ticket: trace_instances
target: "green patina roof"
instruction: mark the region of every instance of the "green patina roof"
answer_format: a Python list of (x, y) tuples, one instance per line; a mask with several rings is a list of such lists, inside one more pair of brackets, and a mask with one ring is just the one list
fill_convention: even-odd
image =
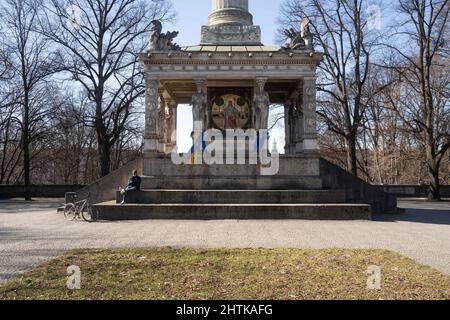
[(184, 47), (182, 50), (189, 52), (278, 52), (281, 48), (277, 46), (267, 46), (261, 45), (253, 46), (255, 45), (249, 46), (228, 46), (206, 45), (201, 45), (197, 46), (192, 46)]

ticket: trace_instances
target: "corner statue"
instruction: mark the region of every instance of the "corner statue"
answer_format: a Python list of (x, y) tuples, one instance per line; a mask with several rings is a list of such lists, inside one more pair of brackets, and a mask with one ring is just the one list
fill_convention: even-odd
[(307, 18), (303, 18), (301, 24), (301, 31), (300, 33), (303, 40), (307, 49), (312, 50), (314, 50), (313, 45), (313, 34), (311, 33), (310, 26), (310, 20)]
[(179, 50), (181, 49), (179, 45), (172, 43), (173, 39), (178, 36), (179, 32), (172, 32), (162, 33), (162, 25), (160, 21), (154, 20), (152, 23), (152, 28), (149, 34), (149, 38), (148, 51), (152, 51), (159, 50), (163, 51), (166, 50)]
[(289, 50), (297, 50), (303, 47), (310, 50), (314, 50), (313, 45), (313, 36), (310, 30), (310, 20), (307, 18), (303, 18), (300, 25), (300, 32), (298, 32), (292, 28), (284, 30), (284, 35), (288, 38), (288, 42), (283, 46), (284, 49)]

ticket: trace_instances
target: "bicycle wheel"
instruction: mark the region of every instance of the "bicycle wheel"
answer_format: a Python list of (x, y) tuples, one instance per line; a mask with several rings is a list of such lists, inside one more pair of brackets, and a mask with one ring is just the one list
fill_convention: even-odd
[(95, 222), (96, 220), (96, 210), (91, 206), (86, 206), (88, 207), (84, 209), (82, 213), (82, 218), (87, 222)]
[(64, 215), (66, 219), (70, 221), (74, 221), (76, 218), (77, 214), (75, 205), (70, 203), (71, 204), (66, 204), (64, 211)]

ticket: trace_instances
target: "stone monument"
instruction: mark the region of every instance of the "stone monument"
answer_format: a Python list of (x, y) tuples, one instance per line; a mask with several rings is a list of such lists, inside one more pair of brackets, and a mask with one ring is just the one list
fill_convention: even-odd
[[(162, 32), (163, 27), (159, 21), (154, 21), (149, 37), (148, 52), (139, 55), (145, 71), (146, 90), (145, 103), (145, 127), (142, 165), (143, 179), (143, 191), (130, 197), (135, 206), (128, 208), (109, 203), (97, 205), (105, 219), (163, 218), (206, 219), (295, 219), (299, 218), (318, 219), (368, 219), (371, 211), (391, 210), (395, 204), (390, 197), (321, 159), (319, 153), (316, 106), (316, 70), (323, 56), (314, 50), (313, 37), (306, 18), (299, 22), (299, 29), (286, 30), (287, 43), (283, 47), (262, 45), (261, 28), (254, 25), (248, 0), (213, 0), (208, 26), (202, 26), (200, 44), (181, 48), (175, 43), (177, 32)], [(210, 164), (200, 162), (175, 164), (172, 157), (178, 149), (174, 133), (177, 128), (177, 109), (187, 104), (192, 105), (194, 122), (201, 125), (204, 130), (212, 129), (216, 132), (235, 131), (268, 130), (269, 107), (273, 104), (284, 105), (286, 136), (285, 155), (279, 156), (279, 170), (274, 174), (265, 176), (265, 166), (261, 163), (252, 163), (247, 159), (240, 163)]]
[(285, 31), (290, 42), (283, 47), (261, 45), (261, 27), (253, 25), (253, 17), (248, 10), (248, 0), (212, 0), (212, 11), (209, 17), (209, 25), (202, 28), (200, 45), (181, 48), (171, 42), (178, 33), (170, 32), (163, 34), (161, 24), (157, 21), (153, 23), (154, 27), (149, 38), (149, 50), (147, 54), (140, 57), (145, 66), (147, 84), (145, 154), (170, 152), (174, 146), (172, 142), (159, 138), (170, 136), (162, 130), (173, 130), (175, 121), (169, 126), (157, 121), (158, 107), (174, 110), (178, 104), (192, 104), (194, 112), (194, 121), (203, 121), (205, 129), (213, 127), (220, 129), (230, 128), (230, 122), (220, 123), (228, 111), (228, 119), (232, 119), (229, 105), (219, 105), (235, 95), (242, 104), (239, 108), (247, 108), (248, 122), (240, 121), (233, 129), (267, 129), (270, 104), (285, 104), (286, 138), (286, 155), (305, 154), (315, 155), (318, 162), (318, 149), (316, 125), (316, 69), (322, 58), (321, 54), (314, 52), (307, 18), (302, 21), (300, 31), (290, 30)]

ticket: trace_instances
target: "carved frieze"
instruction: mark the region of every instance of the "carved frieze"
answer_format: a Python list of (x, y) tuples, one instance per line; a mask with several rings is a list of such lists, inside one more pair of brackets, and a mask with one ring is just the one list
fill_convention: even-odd
[(158, 112), (158, 104), (159, 100), (158, 89), (158, 80), (148, 79), (146, 82), (146, 97), (145, 120), (145, 139), (158, 139), (158, 123), (159, 119)]
[(250, 26), (228, 25), (221, 25), (217, 26), (203, 26), (201, 33), (201, 44), (206, 45), (261, 45), (261, 30), (259, 26)]

